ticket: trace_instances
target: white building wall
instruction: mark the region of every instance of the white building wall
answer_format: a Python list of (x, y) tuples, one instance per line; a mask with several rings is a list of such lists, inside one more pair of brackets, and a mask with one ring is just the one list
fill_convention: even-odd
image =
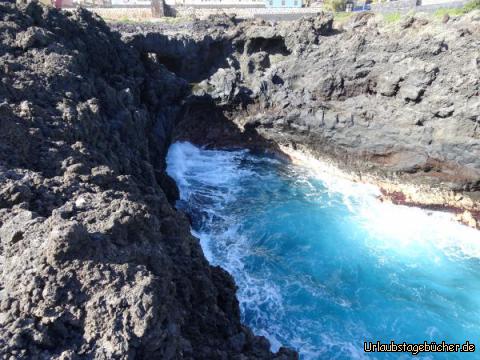
[[(165, 0), (166, 5), (176, 6), (180, 5), (189, 6), (213, 6), (218, 5), (223, 7), (227, 6), (236, 7), (234, 6), (246, 7), (250, 5), (256, 5), (256, 6), (265, 4), (265, 0)], [(151, 0), (111, 0), (112, 6), (148, 6), (151, 4)]]
[(111, 0), (112, 7), (113, 6), (150, 6), (151, 4), (151, 0)]
[(211, 5), (232, 6), (242, 6), (242, 7), (250, 5), (262, 5), (266, 2), (263, 0), (165, 0), (166, 4), (171, 5), (199, 6)]

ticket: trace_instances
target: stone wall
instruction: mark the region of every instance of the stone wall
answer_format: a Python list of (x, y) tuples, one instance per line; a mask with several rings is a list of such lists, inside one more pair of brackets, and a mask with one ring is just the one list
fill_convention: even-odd
[(406, 13), (412, 10), (416, 12), (425, 12), (429, 13), (434, 12), (439, 9), (446, 8), (459, 8), (464, 6), (469, 0), (458, 0), (454, 1), (450, 0), (399, 0), (397, 1), (391, 1), (383, 3), (371, 4), (371, 10), (375, 12), (382, 13), (389, 13), (393, 12)]
[(421, 6), (417, 7), (417, 11), (426, 12), (433, 12), (439, 9), (444, 8), (460, 8), (464, 6), (468, 1), (468, 0), (455, 1), (453, 2), (450, 0), (421, 0)]
[(135, 20), (147, 20), (153, 18), (152, 11), (150, 7), (142, 7), (120, 8), (102, 8), (97, 7), (93, 8), (87, 8), (91, 11), (97, 14), (101, 17), (106, 20), (120, 20), (124, 19)]
[[(193, 17), (203, 19), (211, 15), (220, 14), (224, 13), (233, 15), (234, 14), (239, 18), (247, 19), (256, 17), (263, 18), (267, 20), (292, 20), (305, 16), (313, 16), (322, 11), (318, 8), (279, 9), (257, 8), (203, 8), (178, 6), (173, 10), (177, 17)], [(135, 20), (148, 20), (153, 18), (150, 7), (109, 8), (102, 8), (97, 7), (88, 9), (107, 20), (120, 20), (124, 19)]]
[(382, 13), (387, 12), (404, 12), (415, 9), (420, 1), (421, 0), (397, 0), (395, 1), (390, 1), (382, 3), (376, 3), (371, 5), (371, 11)]
[(286, 16), (293, 18), (298, 18), (302, 16), (312, 16), (322, 11), (317, 8), (293, 8), (283, 9), (261, 8), (204, 8), (182, 7), (176, 7), (175, 9), (177, 16), (182, 17), (187, 16), (191, 17), (194, 16), (201, 19), (208, 17), (209, 15), (226, 13), (227, 14), (234, 14), (239, 18), (253, 18), (255, 17), (266, 18), (274, 20), (274, 17), (282, 18)]

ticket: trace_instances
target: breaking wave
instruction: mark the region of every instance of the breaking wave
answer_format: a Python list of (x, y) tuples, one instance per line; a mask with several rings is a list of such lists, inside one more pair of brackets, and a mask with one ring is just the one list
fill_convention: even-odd
[[(284, 345), (297, 349), (303, 359), (330, 359), (403, 358), (397, 354), (368, 354), (363, 352), (363, 341), (404, 342), (443, 341), (461, 344), (467, 340), (475, 343), (480, 325), (480, 233), (454, 222), (451, 215), (383, 203), (377, 199), (378, 191), (371, 186), (349, 182), (328, 171), (304, 168), (266, 157), (255, 156), (246, 151), (222, 151), (201, 149), (189, 143), (173, 143), (167, 157), (167, 172), (177, 181), (181, 197), (177, 205), (189, 214), (192, 220), (192, 233), (199, 238), (206, 257), (212, 264), (223, 266), (236, 280), (243, 321), (259, 335), (264, 335), (271, 341), (273, 351)], [(450, 354), (445, 358), (456, 358)]]

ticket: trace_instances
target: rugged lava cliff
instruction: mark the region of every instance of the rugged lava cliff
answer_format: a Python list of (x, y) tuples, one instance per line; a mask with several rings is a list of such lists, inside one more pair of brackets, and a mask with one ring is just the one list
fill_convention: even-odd
[(272, 355), (268, 342), (241, 325), (233, 280), (224, 270), (207, 264), (197, 240), (190, 233), (189, 220), (173, 206), (179, 191), (164, 171), (165, 153), (172, 139), (185, 139), (212, 147), (248, 147), (287, 155), (293, 149), (331, 160), (357, 177), (378, 183), (392, 201), (455, 211), (463, 221), (478, 227), (480, 183), (480, 73), (480, 16), (478, 11), (443, 24), (412, 16), (388, 27), (370, 13), (356, 16), (342, 28), (334, 27), (329, 15), (282, 24), (240, 22), (228, 17), (195, 22), (173, 35), (155, 25), (116, 25), (124, 38), (86, 11), (60, 12), (33, 4), (21, 7), (0, 2), (0, 342), (0, 357), (8, 359), (192, 359), (296, 359), (296, 354), (284, 348)]
[(175, 185), (164, 172), (164, 157), (170, 133), (180, 109), (180, 101), (188, 89), (187, 83), (169, 72), (154, 59), (127, 46), (103, 23), (84, 10), (65, 14), (33, 4), (20, 8), (3, 1), (0, 6), (0, 280), (0, 358), (5, 359), (239, 359), (294, 358), (295, 354), (283, 349), (276, 355), (270, 354), (267, 340), (252, 335), (250, 331), (241, 325), (233, 280), (226, 272), (207, 263), (197, 240), (190, 233), (188, 220), (171, 206), (178, 194)]

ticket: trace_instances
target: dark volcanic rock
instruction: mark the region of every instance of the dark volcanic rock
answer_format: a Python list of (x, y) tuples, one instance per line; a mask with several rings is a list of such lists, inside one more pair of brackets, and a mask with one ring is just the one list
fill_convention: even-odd
[[(9, 2), (0, 2), (0, 264), (0, 357), (7, 359), (243, 359), (294, 359), (297, 355), (284, 348), (272, 355), (267, 341), (242, 326), (232, 278), (222, 268), (209, 266), (196, 239), (190, 234), (189, 219), (172, 207), (179, 190), (165, 172), (164, 156), (171, 139), (186, 139), (212, 147), (247, 146), (255, 150), (268, 149), (280, 154), (284, 146), (329, 159), (358, 174), (388, 181), (383, 190), (394, 202), (442, 208), (461, 213), (463, 220), (474, 226), (480, 217), (480, 136), (479, 67), (480, 27), (478, 12), (437, 24), (413, 17), (388, 28), (370, 13), (356, 16), (340, 30), (332, 26), (332, 16), (324, 15), (292, 23), (240, 22), (230, 16), (192, 23), (175, 35), (159, 32), (156, 25), (117, 25), (124, 38), (86, 10), (61, 13), (32, 3), (18, 8)], [(416, 186), (409, 194), (400, 184)]]
[(233, 280), (226, 272), (207, 263), (197, 240), (191, 235), (188, 219), (171, 206), (179, 194), (175, 184), (164, 172), (164, 158), (183, 98), (188, 89), (187, 83), (162, 67), (156, 59), (125, 45), (118, 34), (111, 32), (105, 23), (86, 11), (60, 12), (31, 3), (22, 7), (2, 2), (0, 8), (0, 331), (0, 359), (292, 359), (297, 355), (285, 349), (273, 355), (265, 339), (256, 337), (241, 324)]

